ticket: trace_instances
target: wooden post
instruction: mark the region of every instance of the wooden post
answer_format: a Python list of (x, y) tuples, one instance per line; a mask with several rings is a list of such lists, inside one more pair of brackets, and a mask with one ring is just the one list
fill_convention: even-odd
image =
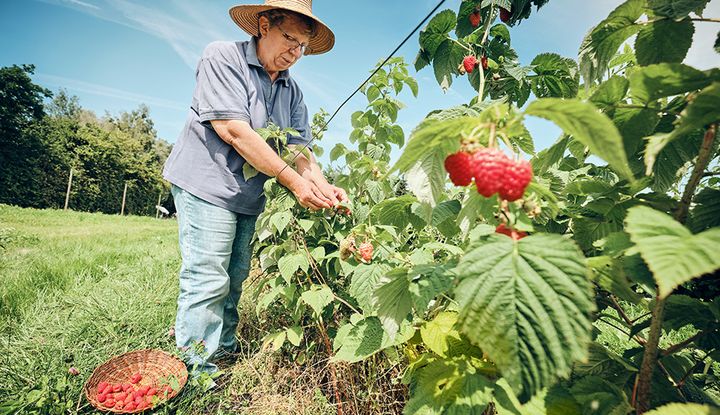
[(65, 202), (64, 206), (64, 210), (67, 210), (68, 208), (70, 194), (73, 176), (73, 169), (71, 166), (67, 189)]
[(160, 210), (159, 208), (161, 201), (162, 194), (162, 190), (161, 190), (159, 195), (158, 200), (156, 207), (156, 218), (159, 218), (160, 214)]
[(121, 211), (120, 215), (123, 216), (124, 214), (124, 210), (125, 206), (127, 189), (128, 185), (126, 181), (124, 188), (122, 203)]

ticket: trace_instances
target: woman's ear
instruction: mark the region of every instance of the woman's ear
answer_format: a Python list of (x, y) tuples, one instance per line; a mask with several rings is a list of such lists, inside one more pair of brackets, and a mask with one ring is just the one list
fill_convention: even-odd
[(270, 22), (268, 18), (262, 15), (259, 19), (259, 37), (261, 38), (266, 36), (269, 31), (270, 27)]

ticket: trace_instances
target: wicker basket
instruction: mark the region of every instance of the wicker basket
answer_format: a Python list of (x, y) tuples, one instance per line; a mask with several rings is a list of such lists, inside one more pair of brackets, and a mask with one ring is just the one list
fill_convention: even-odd
[(155, 349), (145, 349), (126, 353), (112, 358), (95, 369), (84, 385), (84, 392), (89, 402), (96, 408), (102, 411), (118, 413), (139, 413), (144, 411), (143, 409), (130, 411), (105, 407), (97, 400), (99, 383), (103, 381), (110, 383), (127, 383), (131, 376), (136, 373), (143, 375), (137, 386), (149, 385), (154, 386), (174, 377), (179, 384), (179, 388), (168, 394), (167, 401), (177, 395), (187, 382), (188, 374), (186, 366), (182, 361), (166, 352)]

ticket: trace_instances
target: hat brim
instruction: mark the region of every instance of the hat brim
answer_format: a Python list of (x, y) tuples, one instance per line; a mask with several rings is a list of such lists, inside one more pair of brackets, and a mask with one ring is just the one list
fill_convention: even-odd
[(289, 10), (306, 16), (312, 19), (316, 22), (316, 34), (308, 41), (308, 48), (305, 52), (305, 55), (311, 55), (320, 54), (330, 51), (334, 45), (335, 41), (334, 34), (322, 21), (312, 14), (299, 8), (262, 5), (239, 5), (230, 8), (229, 13), (233, 21), (242, 29), (251, 36), (259, 36), (258, 29), (258, 13), (273, 9), (280, 9)]

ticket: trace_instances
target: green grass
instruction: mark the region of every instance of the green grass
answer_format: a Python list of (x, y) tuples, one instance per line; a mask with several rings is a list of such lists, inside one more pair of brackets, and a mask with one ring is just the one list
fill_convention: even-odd
[[(96, 367), (114, 356), (131, 350), (156, 348), (175, 352), (174, 339), (167, 334), (174, 321), (178, 288), (177, 274), (180, 266), (176, 221), (153, 218), (96, 214), (67, 211), (23, 209), (0, 204), (0, 355), (0, 413), (45, 414), (98, 414), (81, 395), (82, 385)], [(265, 330), (254, 314), (254, 307), (245, 295), (241, 328), (245, 359), (225, 369), (225, 375), (218, 379), (219, 388), (205, 393), (198, 384), (189, 384), (180, 395), (153, 413), (200, 414), (252, 414), (273, 413), (273, 408), (282, 408), (283, 413), (306, 413), (316, 415), (332, 413), (331, 408), (316, 386), (295, 382), (293, 372), (277, 369), (283, 365), (279, 356), (269, 356), (258, 350)], [(69, 376), (69, 367), (79, 368), (80, 376)]]

